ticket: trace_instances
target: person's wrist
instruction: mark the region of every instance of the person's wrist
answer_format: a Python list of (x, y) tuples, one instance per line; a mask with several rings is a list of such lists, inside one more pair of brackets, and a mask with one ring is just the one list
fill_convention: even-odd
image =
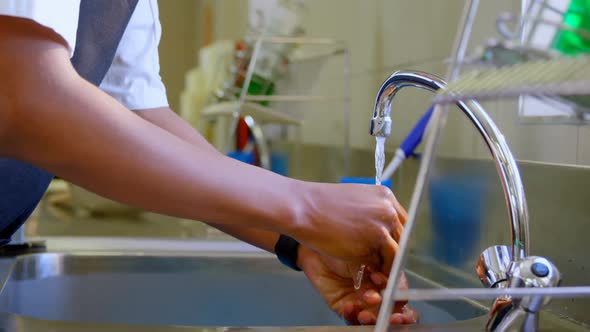
[(298, 248), (298, 252), (296, 264), (298, 268), (304, 271), (305, 271), (305, 263), (309, 254), (309, 249), (308, 249), (304, 246), (300, 244)]
[(309, 202), (309, 195), (311, 194), (312, 184), (307, 182), (295, 180), (290, 184), (290, 192), (291, 204), (289, 204), (289, 219), (290, 221), (285, 232), (281, 232), (301, 241), (305, 241), (310, 231), (311, 225), (309, 216), (310, 210), (308, 202)]
[(317, 266), (318, 259), (321, 255), (312, 249), (300, 243), (298, 254), (297, 265), (300, 269), (306, 273), (308, 273), (314, 269), (314, 266)]

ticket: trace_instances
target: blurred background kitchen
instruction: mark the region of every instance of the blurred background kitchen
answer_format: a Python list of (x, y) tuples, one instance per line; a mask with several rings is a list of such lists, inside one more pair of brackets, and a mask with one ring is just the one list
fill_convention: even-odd
[[(162, 31), (160, 49), (161, 75), (166, 85), (170, 106), (198, 129), (219, 149), (235, 158), (260, 165), (289, 176), (312, 181), (337, 182), (349, 177), (374, 178), (374, 138), (367, 133), (378, 87), (393, 71), (405, 69), (419, 70), (444, 76), (464, 1), (400, 0), (177, 0), (159, 2)], [(590, 129), (584, 117), (572, 116), (566, 107), (527, 99), (483, 102), (483, 106), (501, 130), (519, 163), (529, 203), (533, 253), (551, 258), (565, 276), (564, 285), (582, 285), (590, 279), (587, 237), (590, 230), (588, 196), (590, 185)], [(435, 168), (413, 238), (411, 254), (457, 269), (456, 279), (443, 282), (449, 286), (479, 285), (472, 269), (479, 254), (487, 246), (509, 242), (508, 219), (501, 186), (488, 150), (478, 133), (462, 113), (452, 110), (438, 152)], [(52, 239), (65, 245), (82, 241), (87, 245), (95, 238), (136, 238), (223, 241), (232, 239), (202, 223), (163, 216), (114, 203), (56, 179), (38, 209), (26, 224), (26, 236), (30, 239)], [(386, 161), (390, 160), (406, 135), (430, 105), (432, 93), (408, 88), (394, 100), (392, 134), (386, 145)], [(481, 1), (469, 46), (470, 60), (476, 59), (492, 38), (500, 41), (504, 39), (497, 26), (497, 18), (503, 13), (520, 13), (521, 2), (514, 0)], [(421, 148), (393, 174), (391, 188), (406, 207), (414, 186)], [(566, 52), (557, 42), (562, 31), (556, 26), (541, 26), (532, 38), (539, 48), (557, 52)], [(562, 22), (571, 1), (557, 0), (547, 2), (558, 11), (537, 9), (542, 18)], [(588, 305), (554, 301), (554, 310), (590, 323), (583, 315)], [(268, 40), (261, 43), (257, 65), (250, 65), (260, 31), (268, 35), (296, 37), (301, 39)], [(245, 115), (230, 134), (233, 112), (239, 108)]]

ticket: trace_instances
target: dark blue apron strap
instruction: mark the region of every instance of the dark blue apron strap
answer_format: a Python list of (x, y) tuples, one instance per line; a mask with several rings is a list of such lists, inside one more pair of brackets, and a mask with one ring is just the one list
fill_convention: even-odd
[(41, 169), (27, 163), (11, 159), (4, 158), (0, 158), (0, 230), (0, 241), (5, 240), (9, 240), (12, 235), (24, 222), (31, 214), (46, 190), (53, 176), (49, 173)]
[(71, 60), (73, 65), (81, 76), (90, 82), (97, 86), (101, 83), (112, 63), (119, 43), (137, 4), (139, 0), (82, 0), (80, 4), (79, 24), (77, 32), (76, 45), (74, 54)]

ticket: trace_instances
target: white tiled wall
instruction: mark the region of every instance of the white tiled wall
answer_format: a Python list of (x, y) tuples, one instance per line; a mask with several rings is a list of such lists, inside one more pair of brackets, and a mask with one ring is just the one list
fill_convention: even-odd
[[(446, 68), (442, 60), (450, 54), (464, 0), (306, 0), (309, 11), (305, 24), (308, 36), (331, 37), (346, 41), (351, 51), (351, 115), (350, 134), (352, 147), (373, 147), (374, 141), (368, 134), (368, 125), (378, 87), (387, 76), (395, 70), (408, 69), (417, 69), (444, 76)], [(504, 134), (518, 159), (558, 163), (590, 165), (590, 128), (561, 125), (523, 125), (518, 122), (516, 103), (503, 101), (484, 103), (485, 107)], [(345, 129), (342, 116), (343, 106), (338, 103), (312, 103), (280, 106), (305, 113), (305, 124), (303, 130), (303, 140), (308, 143), (331, 144), (342, 144), (342, 134)], [(317, 66), (309, 69), (299, 68), (293, 72), (292, 83), (280, 85), (283, 92), (305, 87), (309, 93), (320, 94), (338, 93), (342, 87), (342, 60), (334, 60), (327, 63), (318, 70)], [(484, 157), (488, 153), (476, 132), (459, 112), (455, 111), (450, 115), (441, 148), (442, 154), (465, 157)], [(388, 143), (389, 149), (393, 149), (428, 106), (430, 95), (410, 88), (401, 92), (394, 105), (393, 116), (393, 134)], [(497, 37), (494, 20), (501, 11), (519, 11), (520, 0), (481, 0), (470, 45), (472, 49), (491, 37)], [(234, 4), (233, 0), (218, 1)]]

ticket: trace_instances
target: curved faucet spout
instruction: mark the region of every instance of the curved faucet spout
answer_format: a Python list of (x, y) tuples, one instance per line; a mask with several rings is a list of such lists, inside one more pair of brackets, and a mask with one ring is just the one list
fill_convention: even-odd
[[(517, 164), (503, 136), (493, 121), (478, 102), (474, 100), (467, 100), (456, 103), (477, 129), (483, 138), (493, 157), (503, 188), (507, 208), (509, 213), (512, 244), (511, 248), (512, 262), (526, 257), (529, 253), (529, 218), (524, 188)], [(399, 71), (392, 74), (382, 85), (377, 96), (370, 128), (371, 135), (379, 137), (388, 137), (391, 132), (391, 103), (397, 92), (401, 89), (409, 86), (423, 89), (434, 92), (446, 86), (446, 82), (438, 77), (427, 73), (412, 71)]]

